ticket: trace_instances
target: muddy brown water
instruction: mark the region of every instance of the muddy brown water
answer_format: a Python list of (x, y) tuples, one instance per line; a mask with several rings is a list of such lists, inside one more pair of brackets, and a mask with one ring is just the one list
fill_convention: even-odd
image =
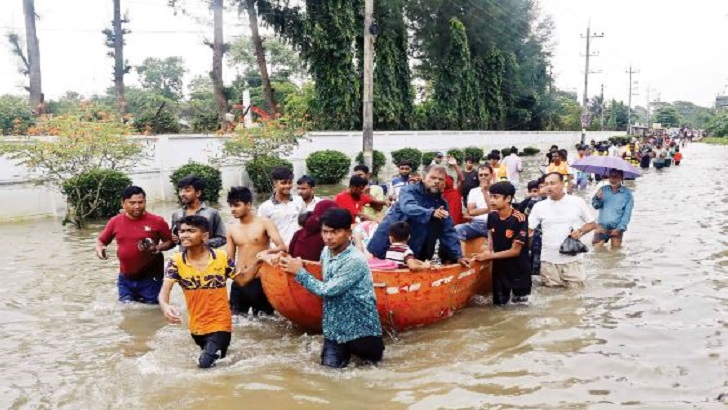
[[(304, 334), (282, 318), (242, 319), (236, 323), (229, 356), (208, 372), (194, 367), (198, 351), (184, 326), (167, 326), (158, 308), (116, 303), (116, 260), (98, 261), (92, 249), (100, 225), (77, 231), (50, 218), (0, 224), (0, 273), (3, 279), (0, 296), (0, 409), (128, 409), (339, 408), (343, 409), (588, 408), (709, 408), (720, 405), (715, 397), (728, 390), (728, 324), (728, 198), (725, 175), (728, 148), (696, 144), (686, 148), (684, 164), (661, 172), (651, 170), (633, 185), (637, 205), (621, 251), (590, 252), (587, 257), (588, 286), (584, 291), (535, 288), (531, 306), (496, 309), (483, 299), (441, 324), (402, 333), (398, 341), (388, 339), (384, 362), (377, 368), (354, 367), (343, 370), (328, 370), (317, 365), (322, 336)], [(150, 211), (169, 217), (175, 204), (152, 204)], [(172, 295), (177, 306), (185, 306), (179, 288)]]

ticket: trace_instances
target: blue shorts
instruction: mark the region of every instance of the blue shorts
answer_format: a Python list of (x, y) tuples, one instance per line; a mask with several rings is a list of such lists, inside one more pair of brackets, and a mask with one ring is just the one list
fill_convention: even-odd
[(148, 304), (158, 304), (158, 296), (161, 290), (163, 280), (161, 278), (147, 277), (136, 280), (127, 278), (120, 274), (118, 278), (118, 285), (119, 301), (124, 302), (136, 302)]

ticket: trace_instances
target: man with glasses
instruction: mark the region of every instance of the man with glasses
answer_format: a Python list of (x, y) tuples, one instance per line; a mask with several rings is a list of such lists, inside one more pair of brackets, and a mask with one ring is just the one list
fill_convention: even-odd
[(487, 225), (488, 213), (490, 212), (489, 199), (490, 197), (489, 190), (493, 177), (493, 169), (489, 164), (479, 166), (478, 171), (479, 186), (470, 190), (467, 200), (467, 209), (464, 218), (467, 222), (456, 226), (455, 228), (461, 241), (465, 241), (477, 237), (488, 237)]

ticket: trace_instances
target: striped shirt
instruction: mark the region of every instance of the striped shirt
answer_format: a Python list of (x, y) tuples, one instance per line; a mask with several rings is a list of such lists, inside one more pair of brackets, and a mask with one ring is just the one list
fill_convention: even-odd
[(407, 261), (415, 257), (413, 252), (406, 243), (392, 243), (386, 253), (385, 259), (397, 263), (398, 268), (408, 268)]

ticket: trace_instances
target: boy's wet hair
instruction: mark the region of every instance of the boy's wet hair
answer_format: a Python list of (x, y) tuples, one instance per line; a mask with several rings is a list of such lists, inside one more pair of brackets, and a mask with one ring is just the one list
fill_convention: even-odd
[(340, 208), (332, 208), (325, 212), (320, 218), (322, 227), (325, 226), (332, 229), (337, 230), (343, 229), (350, 230), (353, 218), (351, 214), (348, 210)]
[(141, 187), (132, 185), (127, 187), (126, 187), (122, 193), (122, 200), (126, 200), (131, 198), (132, 196), (141, 194), (142, 195), (146, 198), (146, 194), (145, 192)]
[(311, 177), (307, 175), (304, 175), (298, 179), (296, 183), (297, 183), (297, 185), (307, 184), (310, 186), (309, 187), (313, 188), (317, 185), (316, 184), (315, 180)]
[(527, 185), (527, 190), (530, 191), (534, 189), (539, 189), (539, 184), (540, 184), (539, 180), (531, 180), (533, 181), (529, 181)]
[(228, 193), (227, 198), (227, 203), (230, 205), (240, 202), (245, 204), (249, 204), (253, 202), (253, 197), (252, 193), (250, 189), (246, 187), (232, 187)]
[(391, 224), (388, 231), (388, 235), (393, 239), (398, 242), (403, 242), (408, 240), (410, 236), (410, 227), (408, 223), (403, 221), (399, 221)]
[(208, 232), (209, 230), (208, 220), (204, 216), (198, 215), (187, 215), (180, 219), (177, 223), (177, 228), (180, 228), (183, 224), (194, 227), (198, 229), (203, 232)]
[(293, 180), (293, 172), (287, 168), (282, 166), (278, 166), (273, 169), (271, 173), (271, 179), (274, 181), (282, 181)]
[(369, 174), (369, 167), (363, 164), (357, 164), (353, 169), (354, 172), (358, 171), (362, 171), (363, 172), (367, 175)]
[(490, 185), (489, 192), (492, 196), (498, 194), (503, 196), (504, 198), (510, 196), (512, 200), (515, 195), (516, 190), (512, 183), (506, 181), (503, 181)]
[(195, 192), (200, 192), (204, 191), (205, 185), (205, 181), (201, 178), (196, 175), (191, 174), (179, 180), (177, 184), (177, 188), (180, 189), (186, 188), (192, 186)]
[(414, 167), (412, 161), (406, 160), (402, 160), (404, 161), (400, 161), (397, 166), (400, 167), (404, 166), (408, 166), (413, 169), (414, 169)]
[(355, 175), (350, 178), (349, 187), (366, 187), (368, 184), (368, 180), (365, 178)]
[(480, 159), (473, 156), (469, 156), (465, 158), (465, 162), (471, 162), (475, 164), (477, 164), (478, 163)]
[(495, 151), (492, 151), (492, 152), (488, 154), (487, 159), (490, 160), (495, 160), (499, 161), (501, 158), (501, 154)]

